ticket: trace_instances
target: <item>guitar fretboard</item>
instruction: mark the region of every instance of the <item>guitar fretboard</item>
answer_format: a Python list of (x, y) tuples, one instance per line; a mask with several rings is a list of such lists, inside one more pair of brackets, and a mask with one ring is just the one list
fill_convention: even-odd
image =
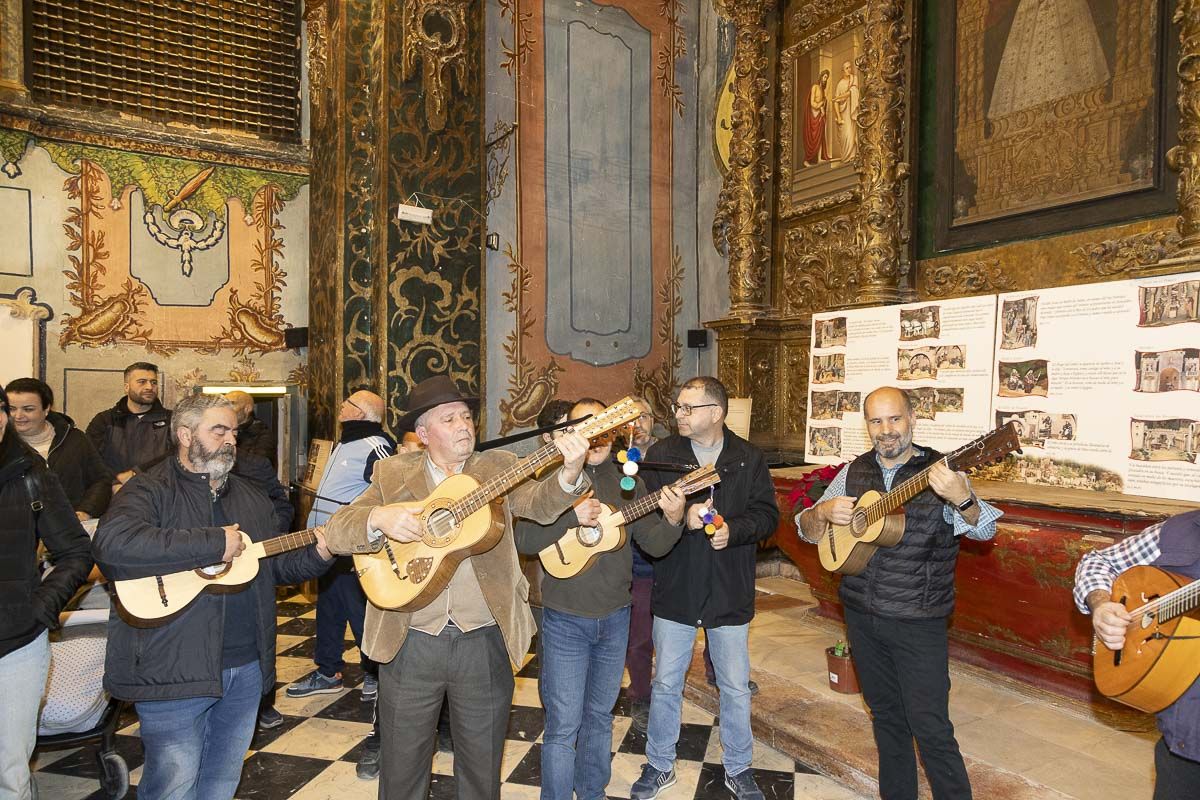
[(450, 506), (450, 510), (456, 519), (462, 520), (485, 506), (497, 497), (501, 496), (543, 467), (562, 459), (562, 454), (552, 442), (544, 446), (507, 469), (491, 477), (475, 489)]
[(988, 436), (985, 436), (959, 448), (896, 487), (866, 509), (869, 524), (873, 524), (897, 510), (928, 487), (928, 472), (938, 463), (943, 463), (952, 469), (956, 469), (954, 462), (957, 457), (977, 447)]
[[(1167, 594), (1155, 601), (1154, 614), (1159, 622), (1163, 622), (1185, 614), (1196, 608), (1200, 603), (1200, 579), (1183, 586)], [(1152, 604), (1147, 604), (1142, 608), (1147, 608)], [(1131, 612), (1136, 616), (1138, 610)]]
[(301, 531), (291, 532), (262, 542), (265, 556), (273, 556), (285, 552), (307, 546), (316, 542), (315, 529), (307, 529)]
[[(618, 509), (624, 523), (628, 523), (652, 512), (657, 506), (663, 489), (659, 489)], [(694, 482), (689, 481), (686, 476), (670, 485), (680, 490), (686, 495), (699, 491), (718, 482), (720, 477), (714, 473), (709, 478)]]

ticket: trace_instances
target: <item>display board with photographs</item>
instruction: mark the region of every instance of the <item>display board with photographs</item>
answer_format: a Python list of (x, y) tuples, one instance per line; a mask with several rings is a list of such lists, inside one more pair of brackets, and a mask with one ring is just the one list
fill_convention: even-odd
[(862, 404), (867, 394), (879, 386), (892, 385), (906, 389), (919, 420), (917, 441), (942, 450), (954, 449), (989, 430), (996, 311), (995, 296), (982, 297), (815, 314), (813, 318), (813, 350), (811, 354), (806, 459), (814, 463), (841, 463), (869, 449)]
[(994, 424), (1016, 421), (1025, 453), (987, 470), (988, 478), (1186, 500), (1200, 498), (1200, 396), (1200, 319), (1197, 308), (1200, 274), (1186, 274), (1136, 281), (1122, 281), (1007, 294), (998, 296), (996, 367), (993, 397)]

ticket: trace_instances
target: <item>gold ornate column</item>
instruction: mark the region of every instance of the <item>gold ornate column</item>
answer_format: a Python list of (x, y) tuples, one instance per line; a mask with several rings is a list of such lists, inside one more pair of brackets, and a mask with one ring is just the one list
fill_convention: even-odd
[(857, 119), (862, 132), (862, 201), (861, 214), (865, 236), (864, 263), (857, 305), (880, 305), (901, 302), (901, 281), (908, 264), (902, 253), (904, 238), (902, 227), (903, 196), (906, 189), (909, 166), (904, 159), (905, 71), (905, 46), (909, 38), (906, 21), (904, 0), (877, 0), (868, 4), (863, 55), (867, 77)]
[(736, 25), (736, 42), (733, 70), (734, 79), (730, 163), (719, 198), (713, 225), (714, 244), (728, 259), (731, 306), (729, 317), (749, 321), (766, 313), (769, 303), (768, 273), (770, 260), (770, 215), (768, 187), (771, 175), (770, 152), (769, 56), (767, 46), (771, 39), (768, 23), (776, 5), (772, 0), (714, 0), (717, 11)]
[(1171, 258), (1163, 260), (1145, 272), (1149, 274), (1187, 271), (1200, 266), (1200, 0), (1178, 0), (1173, 22), (1178, 25), (1181, 47), (1177, 73), (1179, 78), (1178, 105), (1180, 114), (1178, 144), (1167, 152), (1167, 165), (1179, 174), (1177, 194), (1179, 207), (1178, 230), (1181, 237), (1180, 248)]

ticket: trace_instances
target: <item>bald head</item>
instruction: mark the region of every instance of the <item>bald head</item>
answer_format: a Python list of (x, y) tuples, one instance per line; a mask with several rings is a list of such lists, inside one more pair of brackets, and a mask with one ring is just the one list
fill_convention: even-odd
[(233, 405), (239, 426), (244, 424), (252, 414), (254, 409), (254, 401), (252, 396), (245, 392), (239, 391), (232, 391), (225, 394), (225, 398)]
[(863, 407), (868, 435), (881, 462), (888, 467), (906, 463), (911, 454), (915, 416), (909, 397), (905, 392), (894, 387), (881, 387), (866, 396)]
[(350, 399), (363, 410), (366, 419), (370, 421), (378, 422), (382, 421), (385, 409), (385, 403), (382, 397), (372, 392), (364, 390), (361, 390), (351, 395)]

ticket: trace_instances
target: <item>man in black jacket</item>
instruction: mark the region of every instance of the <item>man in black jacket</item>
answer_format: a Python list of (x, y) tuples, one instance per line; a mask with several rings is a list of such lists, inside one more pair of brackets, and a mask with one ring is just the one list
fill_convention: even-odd
[(224, 396), (233, 403), (238, 420), (237, 447), (239, 454), (251, 453), (266, 459), (273, 467), (277, 465), (277, 441), (274, 431), (266, 424), (255, 416), (255, 400), (250, 394), (240, 391), (231, 391)]
[[(150, 797), (232, 798), (239, 782), (242, 762), (252, 737), (260, 698), (275, 683), (275, 584), (294, 584), (322, 575), (332, 559), (320, 534), (315, 545), (261, 560), (257, 577), (238, 592), (203, 593), (166, 623), (153, 627), (133, 626), (114, 610), (110, 619), (104, 685), (116, 697), (135, 702), (146, 759), (139, 791)], [(177, 454), (141, 472), (119, 492), (100, 524), (92, 547), (104, 575), (118, 581), (190, 570), (233, 560), (243, 551), (242, 533), (257, 541), (273, 537), (277, 522), (269, 498), (249, 481), (234, 473), (236, 416), (229, 401), (217, 395), (193, 395), (180, 402), (170, 422)]]
[[(646, 750), (647, 763), (631, 790), (633, 800), (649, 800), (675, 781), (674, 765), (681, 721), (683, 685), (698, 628), (703, 628), (712, 653), (720, 696), (720, 729), (727, 788), (740, 800), (763, 800), (750, 768), (753, 742), (750, 724), (748, 625), (754, 614), (756, 544), (774, 533), (779, 517), (772, 480), (762, 452), (724, 427), (729, 402), (725, 388), (717, 379), (703, 375), (685, 382), (673, 407), (679, 433), (653, 444), (645, 459), (650, 463), (679, 465), (680, 469), (714, 463), (722, 479), (710, 496), (692, 499), (686, 511), (685, 533), (672, 551), (655, 563), (652, 603), (656, 665), (652, 686)], [(646, 487), (651, 492), (678, 478), (678, 473), (646, 469)], [(723, 518), (707, 536), (703, 513), (711, 507)]]
[(11, 423), (24, 442), (41, 455), (58, 479), (79, 519), (84, 520), (100, 517), (106, 510), (111, 499), (114, 476), (84, 433), (77, 428), (70, 417), (52, 410), (54, 398), (51, 388), (45, 382), (32, 378), (21, 378), (10, 382), (5, 389), (9, 398)]
[(170, 427), (171, 411), (163, 407), (159, 400), (158, 366), (147, 362), (134, 362), (124, 370), (125, 394), (113, 407), (96, 415), (88, 425), (87, 435), (110, 469), (115, 473), (118, 483), (125, 484), (141, 467), (173, 451)]
[(952, 471), (936, 451), (913, 444), (916, 415), (907, 393), (894, 387), (883, 387), (868, 394), (862, 408), (873, 449), (857, 457), (835, 477), (819, 502), (796, 517), (801, 538), (816, 543), (830, 524), (842, 526), (850, 524), (856, 499), (870, 489), (882, 493), (927, 470), (930, 490), (919, 493), (904, 505), (905, 531), (899, 544), (876, 551), (861, 574), (843, 576), (839, 588), (851, 649), (865, 700), (870, 709), (879, 756), (879, 793), (884, 800), (917, 800), (918, 788), (914, 738), (935, 800), (971, 800), (971, 787), (948, 713), (949, 680), (947, 624), (955, 602), (954, 579), (960, 536), (983, 540), (993, 538), (1001, 511), (975, 497), (966, 474)]
[[(31, 795), (28, 764), (36, 740), (38, 712), (49, 668), (50, 654), (47, 630), (58, 627), (58, 614), (85, 580), (92, 565), (87, 537), (56, 480), (36, 454), (25, 445), (9, 423), (7, 396), (0, 390), (0, 683), (5, 693), (0, 705), (0, 797), (23, 800)], [(44, 542), (56, 566), (43, 580), (38, 571), (37, 541)]]

